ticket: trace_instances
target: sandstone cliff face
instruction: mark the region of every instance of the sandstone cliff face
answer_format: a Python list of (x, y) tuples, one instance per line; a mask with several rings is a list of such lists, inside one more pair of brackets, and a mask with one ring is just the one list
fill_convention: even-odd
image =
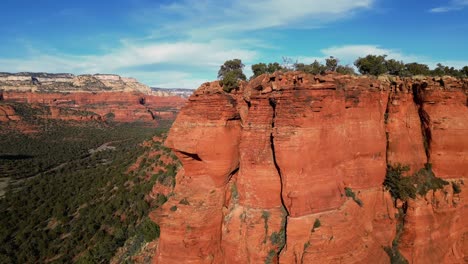
[(43, 118), (47, 118), (67, 120), (102, 120), (111, 119), (117, 122), (133, 122), (137, 121), (150, 122), (155, 122), (161, 119), (170, 120), (174, 120), (178, 111), (185, 104), (186, 100), (178, 96), (166, 97), (162, 97), (138, 93), (120, 92), (90, 93), (76, 92), (78, 93), (50, 93), (28, 92), (3, 92), (3, 101), (6, 103), (26, 103), (32, 105), (40, 105), (49, 107), (49, 113), (42, 116)]
[[(204, 84), (194, 93), (176, 119), (166, 142), (176, 153), (183, 165), (177, 176), (174, 194), (164, 206), (150, 215), (161, 226), (161, 235), (154, 263), (390, 263), (389, 250), (395, 240), (401, 254), (411, 263), (463, 263), (468, 261), (467, 188), (464, 182), (468, 176), (468, 131), (467, 80), (422, 78), (414, 79), (354, 77), (330, 74), (318, 76), (291, 72), (283, 74), (263, 75), (243, 85), (233, 94), (225, 94), (217, 82)], [(414, 173), (430, 162), (435, 175), (453, 184), (406, 202), (395, 201), (383, 186), (388, 164), (408, 164)], [(179, 204), (181, 199), (187, 199), (189, 204)]]

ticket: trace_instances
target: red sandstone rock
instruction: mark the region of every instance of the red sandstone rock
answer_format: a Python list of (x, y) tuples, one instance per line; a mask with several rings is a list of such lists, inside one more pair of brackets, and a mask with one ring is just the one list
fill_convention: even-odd
[[(459, 182), (463, 192), (454, 194), (451, 186), (409, 201), (401, 242), (400, 252), (412, 263), (462, 263), (468, 259), (468, 238), (466, 188), (461, 182), (467, 179), (468, 167), (468, 142), (464, 136), (468, 129), (466, 94), (467, 80), (422, 78), (415, 79), (356, 77), (331, 74), (315, 76), (297, 72), (277, 73), (270, 75), (261, 75), (248, 83), (242, 82), (239, 91), (229, 94), (224, 93), (218, 82), (203, 84), (192, 96), (177, 118), (165, 143), (177, 153), (184, 167), (177, 175), (174, 194), (162, 208), (151, 213), (151, 218), (161, 226), (159, 245), (153, 261), (159, 263), (390, 263), (390, 259), (383, 248), (392, 246), (398, 220), (395, 216), (402, 204), (394, 201), (382, 185), (385, 177), (387, 164), (403, 163), (411, 166), (411, 171), (417, 171), (428, 161), (433, 163), (433, 170), (437, 176)], [(190, 205), (180, 204), (180, 200), (186, 198)], [(282, 233), (286, 234), (284, 245), (280, 238)]]
[(185, 104), (186, 100), (177, 96), (162, 97), (131, 92), (100, 92), (88, 93), (84, 92), (68, 93), (50, 93), (28, 92), (8, 92), (3, 92), (3, 99), (7, 102), (17, 102), (26, 103), (34, 105), (44, 105), (50, 107), (50, 115), (43, 116), (43, 118), (49, 118), (67, 120), (104, 120), (109, 118), (108, 114), (113, 113), (113, 121), (122, 122), (130, 122), (141, 121), (155, 123), (154, 119), (162, 119), (171, 120), (175, 119), (177, 111)]
[(0, 105), (0, 122), (17, 121), (21, 120), (21, 119), (16, 113), (13, 107), (9, 105)]

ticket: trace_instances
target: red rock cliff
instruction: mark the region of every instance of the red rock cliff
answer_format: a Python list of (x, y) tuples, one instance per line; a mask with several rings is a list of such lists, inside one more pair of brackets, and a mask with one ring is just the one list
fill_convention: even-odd
[[(356, 77), (330, 74), (317, 76), (290, 72), (262, 76), (242, 85), (235, 93), (225, 94), (217, 82), (203, 84), (191, 97), (176, 119), (166, 142), (176, 153), (183, 165), (177, 176), (174, 194), (164, 206), (150, 215), (161, 227), (161, 234), (154, 263), (390, 263), (392, 241), (397, 242), (399, 252), (411, 263), (464, 263), (468, 262), (467, 186), (463, 183), (468, 176), (468, 130), (467, 81), (448, 78), (429, 78), (413, 79)], [(434, 174), (452, 184), (405, 202), (395, 201), (383, 186), (388, 164), (408, 164), (412, 174), (431, 162)]]
[[(166, 97), (150, 95), (136, 92), (84, 92), (62, 93), (27, 92), (5, 91), (3, 94), (3, 103), (15, 103), (13, 102), (26, 103), (32, 105), (41, 105), (49, 107), (50, 111), (44, 118), (48, 118), (70, 120), (88, 120), (97, 119), (104, 120), (112, 116), (113, 121), (122, 122), (133, 122), (137, 121), (152, 122), (162, 119), (174, 120), (178, 111), (185, 103), (187, 99), (177, 96), (170, 96)], [(9, 106), (11, 109), (15, 106)]]

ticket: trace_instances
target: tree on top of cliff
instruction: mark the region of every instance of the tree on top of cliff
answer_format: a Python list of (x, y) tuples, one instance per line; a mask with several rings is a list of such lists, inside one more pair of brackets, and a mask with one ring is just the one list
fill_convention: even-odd
[(385, 57), (386, 59), (386, 55), (368, 55), (364, 58), (360, 57), (356, 60), (354, 64), (358, 69), (361, 74), (380, 75), (388, 72), (387, 67)]
[(468, 77), (468, 66), (464, 66), (461, 70), (462, 75), (464, 75), (464, 77)]
[(326, 66), (320, 63), (319, 61), (315, 60), (314, 62), (308, 65), (307, 65), (303, 63), (297, 63), (294, 65), (294, 69), (298, 71), (301, 71), (306, 73), (315, 74), (319, 74), (325, 71), (326, 70)]
[(387, 68), (388, 74), (393, 75), (400, 75), (404, 74), (405, 68), (405, 63), (404, 65), (403, 61), (399, 61), (392, 59), (385, 61), (385, 64)]
[(225, 92), (229, 92), (233, 89), (238, 88), (238, 80), (246, 80), (246, 76), (243, 72), (244, 65), (240, 59), (234, 59), (232, 60), (227, 60), (224, 64), (220, 66), (218, 73), (218, 77), (220, 80), (220, 84), (222, 85)]
[(325, 60), (326, 64), (326, 66), (325, 64), (327, 70), (330, 71), (336, 71), (336, 70), (338, 66), (339, 61), (338, 59), (333, 57), (334, 56), (331, 56)]
[(268, 63), (268, 65), (264, 63), (261, 63), (253, 64), (251, 67), (253, 74), (254, 75), (250, 78), (254, 78), (266, 73), (273, 73), (277, 71), (284, 70), (284, 69), (279, 63), (275, 62), (273, 63)]
[(409, 74), (412, 75), (430, 75), (431, 72), (428, 66), (427, 65), (414, 62), (412, 63), (405, 64), (405, 67)]

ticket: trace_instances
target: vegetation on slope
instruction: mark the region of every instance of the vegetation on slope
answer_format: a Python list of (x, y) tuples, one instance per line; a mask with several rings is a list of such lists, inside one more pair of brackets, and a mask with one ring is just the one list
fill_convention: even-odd
[[(156, 182), (173, 184), (177, 166), (174, 156), (158, 142), (142, 145), (141, 142), (163, 132), (137, 124), (117, 125), (105, 125), (93, 123), (78, 126), (63, 122), (45, 132), (32, 135), (25, 135), (10, 133), (2, 136), (0, 147), (2, 153), (13, 153), (9, 159), (1, 158), (2, 176), (6, 175), (19, 179), (35, 175), (29, 179), (17, 181), (8, 187), (4, 198), (0, 199), (0, 245), (0, 263), (43, 263), (47, 262), (60, 263), (107, 263), (114, 255), (116, 250), (125, 244), (129, 245), (127, 255), (135, 253), (145, 241), (151, 241), (159, 236), (159, 227), (148, 218), (149, 211), (161, 205), (166, 200), (164, 196), (158, 196), (154, 200), (148, 194)], [(90, 153), (88, 149), (95, 149), (108, 141), (112, 147)], [(28, 159), (17, 159), (18, 155), (28, 155)], [(160, 159), (163, 154), (166, 157), (164, 162)], [(158, 155), (149, 155), (155, 152), (162, 153)]]

